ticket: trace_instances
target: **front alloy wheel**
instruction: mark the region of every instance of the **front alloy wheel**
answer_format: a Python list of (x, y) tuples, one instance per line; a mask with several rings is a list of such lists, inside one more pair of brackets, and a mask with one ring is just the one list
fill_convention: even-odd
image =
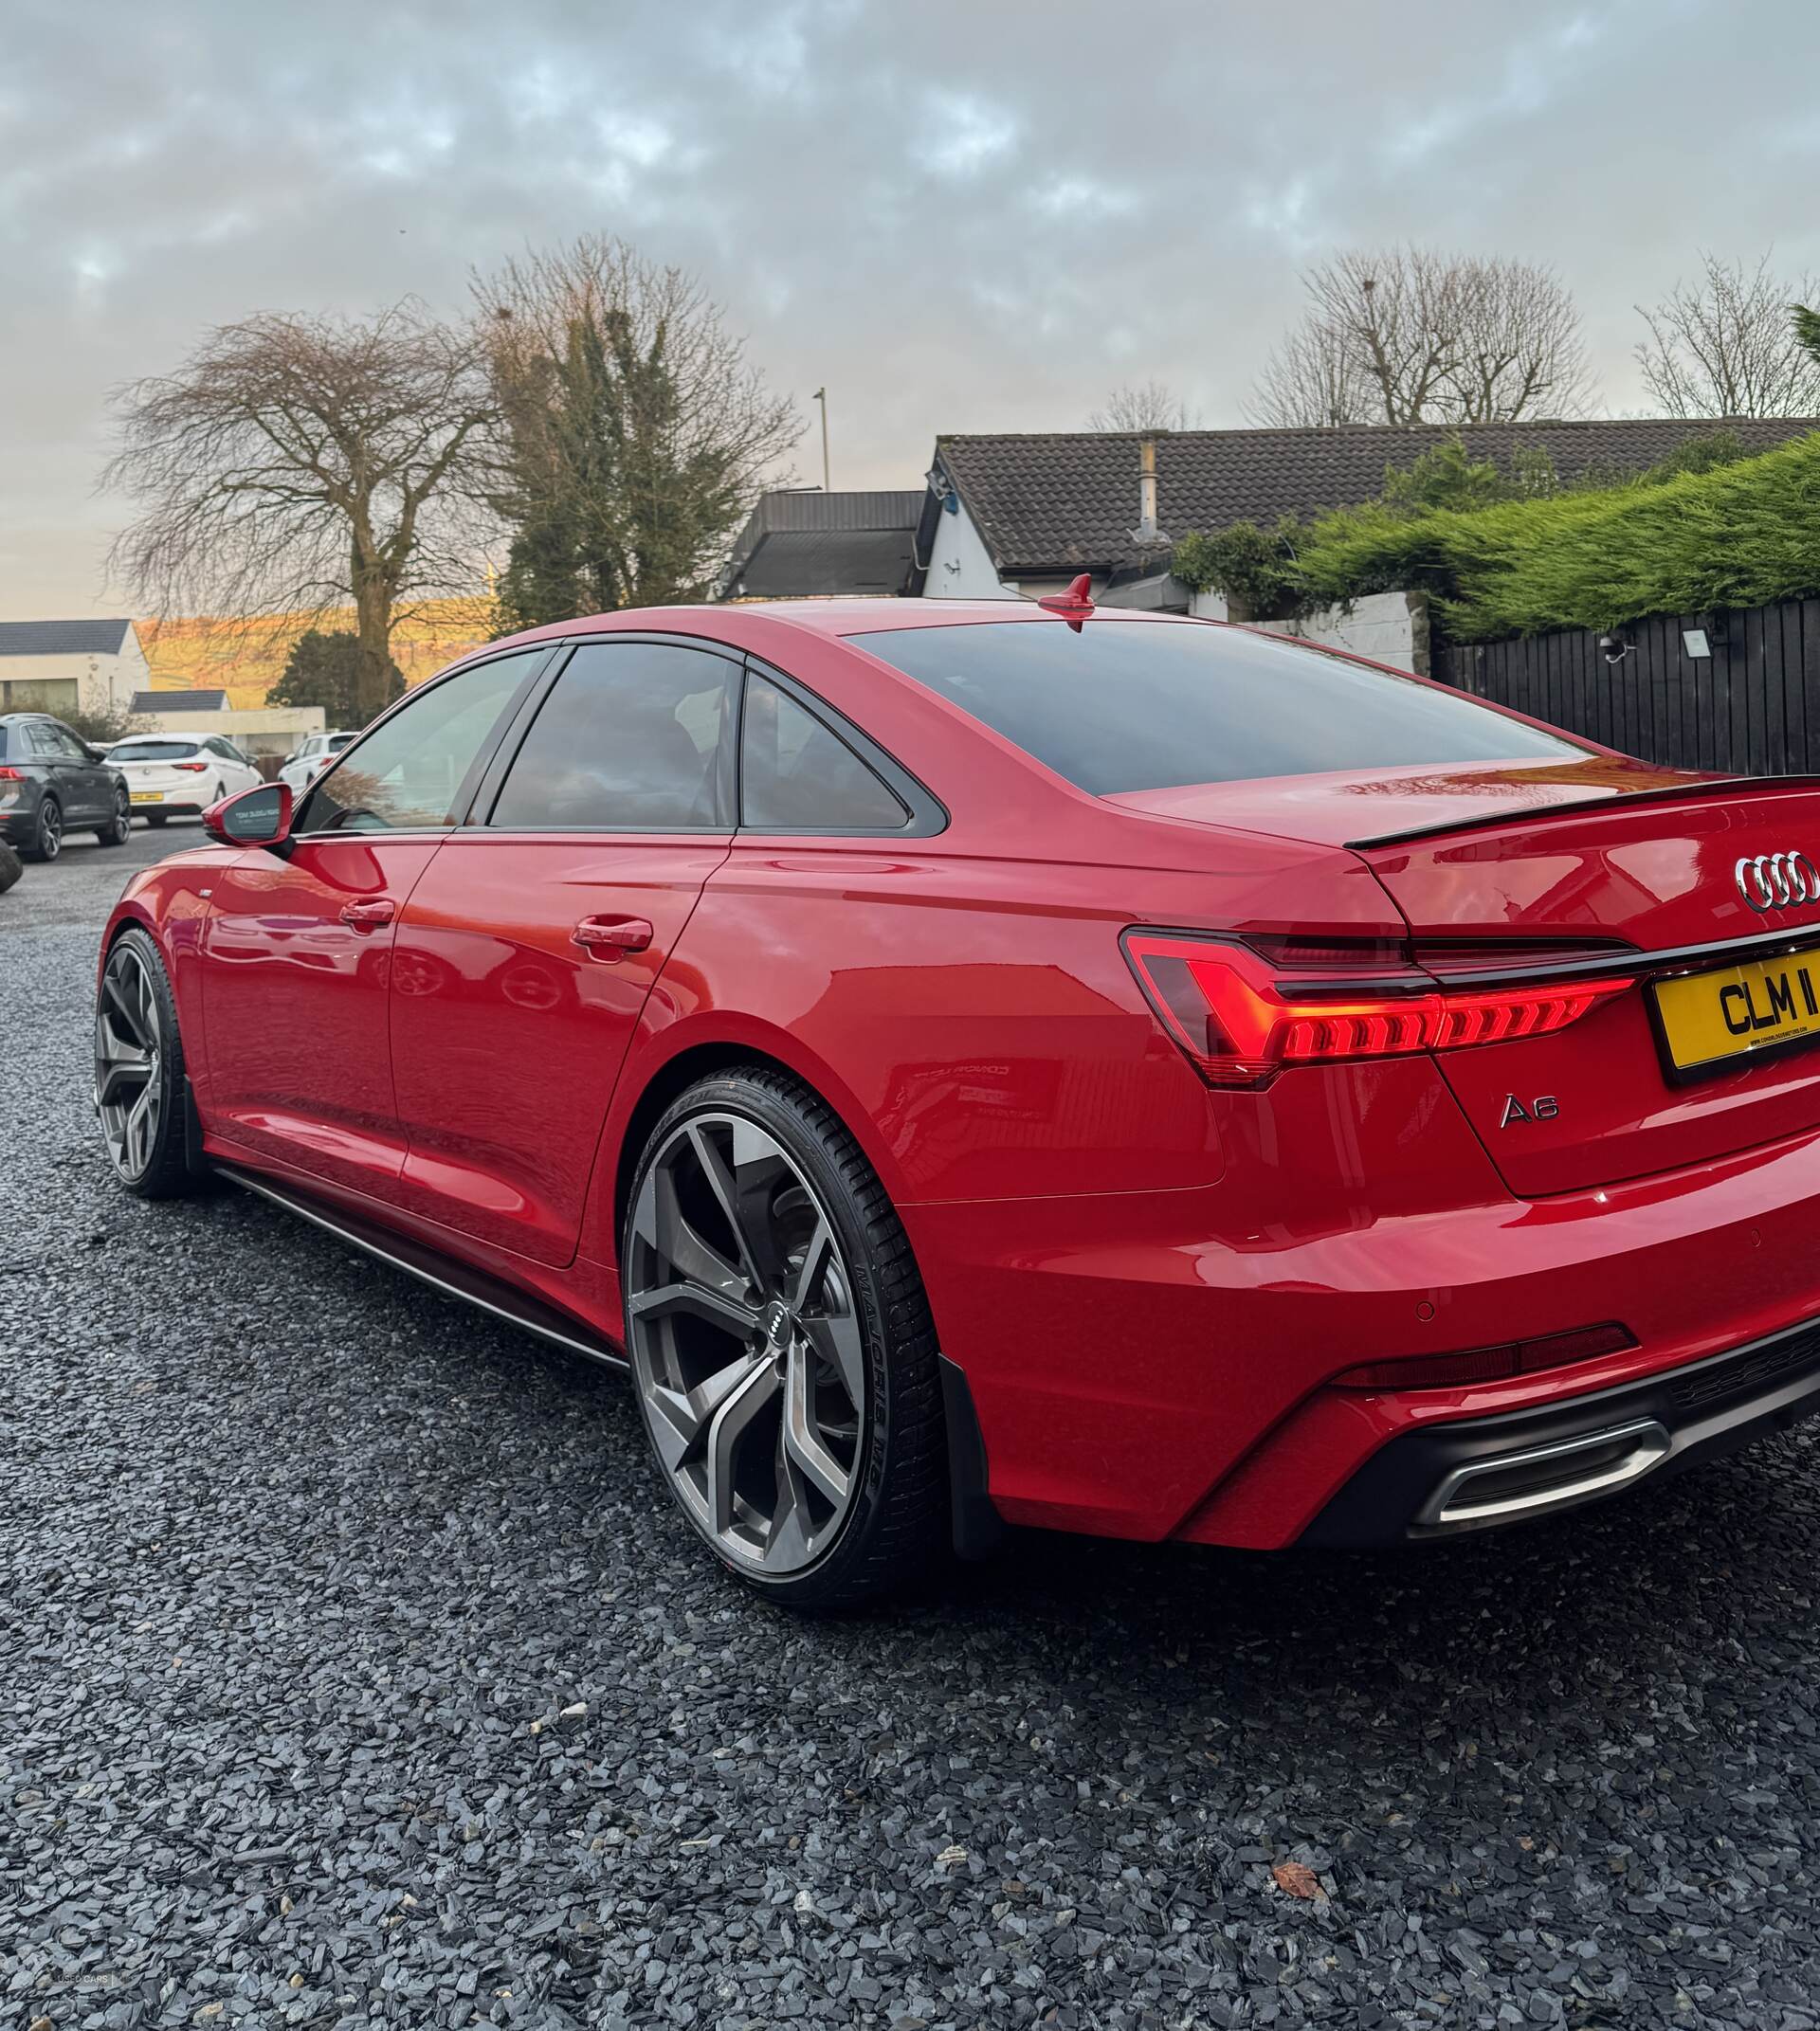
[(727, 1566), (760, 1590), (807, 1607), (843, 1605), (909, 1577), (933, 1550), (946, 1507), (933, 1329), (901, 1228), (850, 1137), (812, 1095), (765, 1067), (719, 1076), (691, 1090), (658, 1124), (635, 1178), (624, 1258), (628, 1346), (647, 1429), (659, 1463), (687, 1517)]
[(173, 996), (155, 945), (146, 933), (134, 927), (123, 934), (110, 951), (102, 970), (95, 1018), (95, 1106), (110, 1158), (119, 1178), (136, 1195), (152, 1198), (173, 1197), (197, 1188), (187, 1161), (182, 1104), (183, 1060)]

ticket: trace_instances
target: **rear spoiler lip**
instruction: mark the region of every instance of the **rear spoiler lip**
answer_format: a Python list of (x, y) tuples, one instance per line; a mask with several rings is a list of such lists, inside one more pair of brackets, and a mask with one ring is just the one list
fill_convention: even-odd
[(1595, 809), (1628, 808), (1647, 803), (1696, 800), (1715, 795), (1736, 794), (1741, 790), (1766, 792), (1786, 789), (1820, 789), (1820, 773), (1773, 776), (1750, 775), (1692, 779), (1688, 783), (1629, 792), (1620, 790), (1606, 796), (1595, 795), (1564, 804), (1512, 808), (1430, 824), (1395, 833), (1349, 841), (1346, 850), (1358, 851), (1387, 847), (1472, 830), (1488, 829), (1519, 824), (1527, 825), (1586, 815)]

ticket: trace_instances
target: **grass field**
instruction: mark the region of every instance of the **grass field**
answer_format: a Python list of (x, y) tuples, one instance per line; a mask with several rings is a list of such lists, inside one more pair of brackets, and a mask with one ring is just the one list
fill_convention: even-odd
[[(150, 662), (154, 689), (224, 688), (234, 709), (258, 708), (282, 672), (294, 641), (310, 626), (354, 630), (354, 615), (352, 609), (326, 619), (295, 613), (230, 624), (205, 617), (137, 625), (137, 634)], [(495, 633), (492, 601), (482, 597), (425, 602), (399, 622), (393, 632), (392, 652), (410, 685), (423, 680)]]

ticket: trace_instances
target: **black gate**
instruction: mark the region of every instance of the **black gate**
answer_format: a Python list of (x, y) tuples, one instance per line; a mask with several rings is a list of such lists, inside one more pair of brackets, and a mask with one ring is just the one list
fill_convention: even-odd
[[(1632, 754), (1664, 764), (1740, 773), (1820, 772), (1820, 600), (1807, 599), (1724, 614), (1654, 618), (1617, 628), (1612, 648), (1601, 649), (1599, 634), (1577, 630), (1482, 644), (1430, 644), (1430, 669), (1446, 682)], [(1703, 629), (1709, 655), (1689, 655), (1686, 633)]]

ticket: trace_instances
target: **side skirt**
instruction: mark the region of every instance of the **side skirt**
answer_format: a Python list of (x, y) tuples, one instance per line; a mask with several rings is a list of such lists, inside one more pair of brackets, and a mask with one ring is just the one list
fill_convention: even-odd
[(629, 1366), (621, 1352), (555, 1308), (489, 1274), (444, 1255), (414, 1239), (394, 1233), (338, 1207), (330, 1207), (282, 1185), (213, 1159), (213, 1168), (226, 1179), (282, 1207), (375, 1259), (418, 1278), (426, 1284), (565, 1350), (624, 1372)]

